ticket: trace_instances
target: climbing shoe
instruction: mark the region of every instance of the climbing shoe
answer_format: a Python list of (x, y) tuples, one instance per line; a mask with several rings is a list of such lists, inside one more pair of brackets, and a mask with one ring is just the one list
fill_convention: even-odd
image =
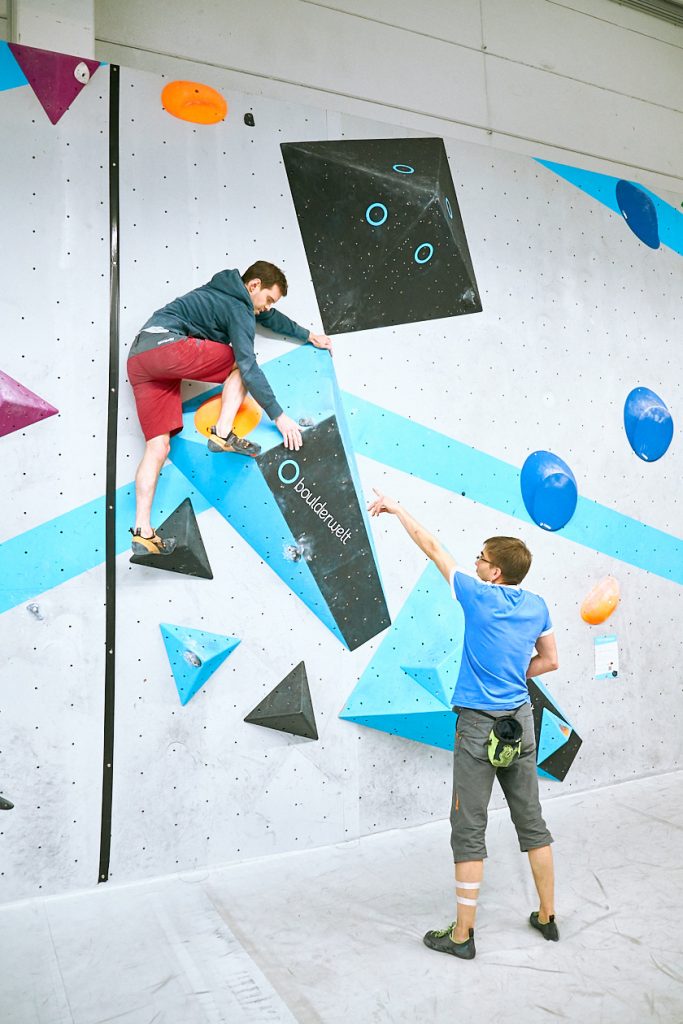
[(212, 452), (232, 452), (252, 457), (256, 457), (260, 453), (261, 449), (259, 445), (249, 441), (245, 438), (239, 437), (232, 431), (224, 438), (217, 434), (215, 426), (210, 427), (211, 435), (208, 440), (208, 449)]
[(158, 555), (163, 556), (171, 554), (175, 550), (177, 542), (175, 538), (168, 537), (163, 539), (154, 531), (152, 537), (146, 538), (142, 536), (140, 528), (130, 528), (130, 533), (133, 535), (132, 546), (133, 553), (137, 555)]
[(531, 926), (539, 930), (546, 940), (555, 941), (559, 941), (559, 932), (555, 920), (554, 915), (550, 915), (548, 922), (544, 924), (539, 921), (539, 912), (532, 912), (529, 919)]
[(424, 944), (432, 949), (453, 955), (462, 959), (473, 959), (476, 954), (474, 939), (474, 929), (470, 928), (468, 940), (457, 943), (452, 940), (451, 935), (456, 923), (451, 923), (448, 927), (442, 930), (433, 930), (426, 933), (423, 938)]

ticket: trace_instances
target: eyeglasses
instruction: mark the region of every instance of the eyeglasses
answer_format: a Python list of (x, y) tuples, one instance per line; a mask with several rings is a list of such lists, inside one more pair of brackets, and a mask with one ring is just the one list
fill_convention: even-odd
[(483, 551), (482, 553), (480, 553), (476, 560), (478, 562), (484, 562), (488, 564), (495, 564), (490, 560), (486, 559), (483, 555)]

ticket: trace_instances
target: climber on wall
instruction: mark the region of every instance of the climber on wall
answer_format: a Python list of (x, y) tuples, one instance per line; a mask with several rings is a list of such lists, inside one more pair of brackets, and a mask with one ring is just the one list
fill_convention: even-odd
[(232, 453), (253, 457), (259, 454), (259, 446), (235, 434), (232, 429), (234, 418), (247, 392), (253, 395), (281, 432), (285, 448), (299, 450), (303, 440), (297, 423), (284, 413), (256, 361), (254, 347), (256, 323), (289, 337), (332, 351), (331, 339), (323, 334), (313, 334), (273, 308), (274, 304), (287, 294), (287, 281), (281, 270), (269, 262), (257, 261), (241, 275), (236, 269), (220, 271), (206, 284), (170, 302), (151, 316), (134, 340), (126, 366), (147, 447), (136, 473), (136, 515), (132, 545), (135, 554), (168, 555), (175, 549), (175, 538), (160, 538), (151, 525), (151, 509), (160, 471), (169, 453), (171, 436), (182, 429), (180, 386), (183, 379), (223, 383), (220, 414), (208, 441), (208, 449), (216, 453)]
[(457, 567), (454, 558), (397, 501), (376, 491), (377, 497), (368, 507), (373, 517), (385, 512), (396, 516), (415, 544), (431, 559), (448, 582), (453, 596), (463, 608), (465, 627), (462, 659), (453, 698), (454, 710), (458, 713), (454, 753), (453, 798), (451, 808), (451, 843), (455, 867), (457, 920), (446, 928), (427, 932), (423, 941), (428, 947), (466, 960), (475, 958), (474, 928), (477, 901), (482, 880), (488, 804), (496, 775), (504, 792), (522, 851), (527, 852), (539, 899), (539, 910), (531, 913), (530, 924), (548, 940), (560, 939), (554, 915), (554, 873), (550, 833), (546, 827), (539, 799), (534, 725), (526, 679), (558, 668), (556, 645), (548, 610), (542, 598), (518, 586), (529, 571), (532, 556), (524, 543), (517, 538), (497, 537), (488, 539), (475, 562), (476, 578)]

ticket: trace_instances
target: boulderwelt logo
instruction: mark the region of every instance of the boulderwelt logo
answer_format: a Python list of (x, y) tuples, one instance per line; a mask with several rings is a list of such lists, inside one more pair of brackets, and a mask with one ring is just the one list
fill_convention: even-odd
[(327, 508), (327, 501), (321, 500), (320, 495), (314, 495), (309, 487), (305, 487), (305, 477), (301, 475), (300, 467), (294, 459), (285, 459), (278, 468), (278, 476), (281, 482), (288, 486), (294, 485), (294, 490), (305, 504), (309, 506), (314, 514), (329, 528), (333, 535), (339, 539), (345, 546), (351, 535), (351, 531), (343, 526)]

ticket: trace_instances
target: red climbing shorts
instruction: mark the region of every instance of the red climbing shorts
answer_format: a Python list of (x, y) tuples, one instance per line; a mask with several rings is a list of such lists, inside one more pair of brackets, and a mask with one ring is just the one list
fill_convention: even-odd
[(223, 383), (236, 365), (232, 347), (215, 341), (188, 337), (177, 337), (169, 340), (155, 347), (130, 356), (127, 365), (128, 378), (133, 390), (139, 420), (146, 440), (165, 434), (176, 435), (182, 428), (182, 408), (180, 388), (182, 379), (218, 383)]

